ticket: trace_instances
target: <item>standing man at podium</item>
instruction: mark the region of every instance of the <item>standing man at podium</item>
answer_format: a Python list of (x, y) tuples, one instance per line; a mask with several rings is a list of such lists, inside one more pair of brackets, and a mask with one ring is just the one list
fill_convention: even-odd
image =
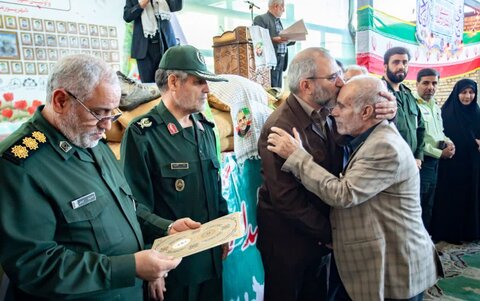
[(287, 46), (293, 45), (296, 42), (288, 42), (288, 40), (279, 36), (279, 32), (283, 30), (283, 26), (280, 19), (285, 9), (285, 5), (284, 0), (269, 0), (267, 13), (255, 17), (253, 24), (268, 29), (276, 55), (277, 60), (277, 64), (275, 68), (271, 69), (271, 86), (282, 88), (282, 73), (287, 69), (288, 55), (288, 51)]

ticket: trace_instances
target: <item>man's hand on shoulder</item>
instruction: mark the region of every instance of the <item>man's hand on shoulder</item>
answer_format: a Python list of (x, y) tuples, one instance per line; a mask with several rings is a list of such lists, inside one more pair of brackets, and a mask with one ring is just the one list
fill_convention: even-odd
[(376, 104), (375, 105), (375, 114), (377, 119), (385, 120), (391, 120), (396, 116), (397, 110), (397, 102), (395, 97), (392, 93), (380, 91), (379, 95), (387, 99), (387, 101), (380, 102)]
[(303, 148), (301, 140), (298, 132), (294, 127), (293, 130), (294, 137), (293, 137), (283, 129), (276, 127), (272, 127), (271, 130), (272, 131), (268, 136), (267, 141), (269, 145), (267, 147), (268, 150), (275, 153), (284, 159), (286, 159), (294, 152), (299, 148)]

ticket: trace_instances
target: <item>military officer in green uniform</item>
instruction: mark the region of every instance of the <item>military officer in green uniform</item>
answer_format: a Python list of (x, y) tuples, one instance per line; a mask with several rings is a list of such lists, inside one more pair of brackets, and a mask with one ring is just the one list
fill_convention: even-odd
[[(135, 210), (136, 204), (119, 164), (106, 144), (101, 139), (103, 134), (120, 115), (114, 112), (120, 101), (120, 88), (116, 74), (106, 63), (89, 55), (74, 55), (63, 58), (56, 66), (48, 78), (46, 105), (38, 108), (33, 117), (0, 144), (0, 262), (11, 282), (6, 300), (143, 300), (142, 280), (155, 281), (164, 277), (169, 270), (175, 268), (181, 260), (170, 258), (153, 250), (143, 250), (144, 240)], [(185, 230), (186, 219), (172, 224), (179, 230)], [(167, 227), (157, 226), (157, 232), (160, 237)], [(163, 220), (167, 226), (171, 221)]]
[(385, 52), (384, 57), (384, 62), (385, 76), (382, 78), (386, 83), (389, 92), (393, 93), (396, 98), (398, 107), (396, 118), (396, 125), (400, 134), (410, 147), (415, 158), (419, 170), (424, 159), (424, 145), (425, 127), (421, 112), (417, 105), (415, 97), (407, 86), (402, 83), (408, 73), (408, 65), (411, 57), (408, 49), (401, 47), (392, 47)]
[[(204, 223), (217, 218), (227, 213), (226, 202), (221, 195), (221, 185), (219, 175), (219, 163), (216, 156), (216, 147), (213, 125), (201, 114), (209, 91), (207, 81), (224, 81), (207, 70), (202, 54), (195, 47), (186, 45), (169, 48), (163, 56), (156, 73), (155, 80), (162, 94), (162, 102), (148, 113), (133, 120), (124, 134), (121, 153), (126, 178), (139, 201), (138, 214), (145, 223), (157, 215), (172, 220), (187, 216), (199, 222)], [(178, 301), (187, 300), (206, 300), (211, 301), (222, 300), (222, 248), (218, 247), (184, 258), (177, 269), (169, 273), (166, 283), (167, 289), (164, 300)], [(169, 233), (176, 231), (175, 227), (171, 227)], [(145, 241), (152, 242), (153, 236)]]

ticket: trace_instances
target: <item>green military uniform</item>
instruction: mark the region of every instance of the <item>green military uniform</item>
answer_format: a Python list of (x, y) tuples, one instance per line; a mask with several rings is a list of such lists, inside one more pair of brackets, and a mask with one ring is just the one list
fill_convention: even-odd
[[(148, 113), (133, 120), (124, 135), (121, 155), (124, 165), (125, 175), (138, 201), (138, 215), (141, 221), (153, 223), (158, 216), (172, 220), (185, 217), (189, 217), (196, 221), (204, 223), (227, 214), (226, 202), (221, 195), (221, 189), (219, 173), (219, 163), (216, 156), (216, 147), (213, 124), (204, 118), (203, 114), (197, 113), (191, 115), (193, 127), (183, 128), (162, 102)], [(166, 279), (167, 290), (166, 299), (179, 287), (193, 286), (209, 280), (221, 277), (222, 264), (221, 259), (221, 248), (217, 247), (185, 258), (175, 270), (171, 271)], [(151, 235), (152, 231), (145, 231), (146, 242), (151, 243), (159, 235)]]
[(142, 281), (136, 277), (134, 253), (142, 249), (144, 244), (140, 227), (136, 215), (131, 191), (115, 158), (107, 145), (100, 141), (98, 146), (88, 149), (79, 148), (69, 143), (41, 114), (42, 105), (30, 120), (14, 133), (0, 143), (0, 222), (0, 262), (11, 281), (11, 290), (16, 300), (143, 300)]
[(399, 91), (394, 91), (390, 84), (386, 80), (388, 90), (396, 97), (398, 108), (396, 118), (396, 125), (399, 132), (410, 147), (413, 153), (415, 158), (423, 161), (424, 157), (424, 143), (425, 127), (420, 110), (417, 105), (416, 100), (411, 91), (408, 87), (401, 83), (400, 82)]

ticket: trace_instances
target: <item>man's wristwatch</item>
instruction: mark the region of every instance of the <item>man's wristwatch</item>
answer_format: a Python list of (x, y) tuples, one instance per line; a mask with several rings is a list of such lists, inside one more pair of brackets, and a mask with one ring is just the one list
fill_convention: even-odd
[(166, 231), (166, 235), (169, 235), (169, 233), (172, 228), (174, 223), (173, 222), (169, 224)]

